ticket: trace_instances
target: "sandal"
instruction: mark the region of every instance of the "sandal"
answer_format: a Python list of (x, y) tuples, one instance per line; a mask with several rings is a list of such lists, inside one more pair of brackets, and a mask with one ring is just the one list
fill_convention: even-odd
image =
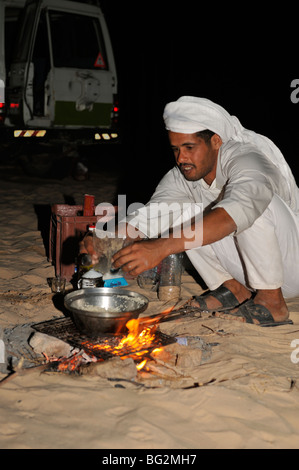
[[(221, 286), (216, 289), (212, 291), (209, 291), (199, 296), (193, 296), (193, 300), (199, 304), (199, 308), (203, 311), (208, 312), (215, 312), (227, 310), (230, 310), (240, 305), (240, 303), (231, 291), (223, 286)], [(209, 309), (206, 304), (205, 297), (210, 296), (210, 295), (216, 298), (216, 299), (223, 304), (219, 308)]]
[(250, 299), (242, 304), (235, 313), (228, 313), (224, 312), (226, 318), (233, 317), (240, 317), (244, 318), (246, 323), (254, 324), (258, 325), (262, 327), (272, 327), (289, 324), (293, 325), (293, 321), (289, 319), (284, 321), (275, 321), (272, 315), (268, 309), (262, 305), (254, 303), (252, 299)]

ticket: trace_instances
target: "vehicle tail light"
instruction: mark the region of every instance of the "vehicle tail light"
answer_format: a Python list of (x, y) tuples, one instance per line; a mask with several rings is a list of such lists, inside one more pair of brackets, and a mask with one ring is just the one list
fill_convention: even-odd
[(112, 116), (112, 122), (115, 126), (116, 125), (118, 124), (119, 116), (119, 110), (120, 110), (119, 106), (119, 102), (118, 95), (113, 95), (113, 99)]

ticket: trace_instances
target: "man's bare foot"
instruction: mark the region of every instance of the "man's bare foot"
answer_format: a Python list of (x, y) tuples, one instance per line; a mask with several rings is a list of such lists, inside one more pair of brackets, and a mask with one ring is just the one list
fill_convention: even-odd
[(257, 304), (262, 305), (267, 308), (272, 315), (275, 321), (284, 321), (288, 319), (289, 315), (288, 309), (280, 288), (279, 289), (267, 290), (259, 290), (256, 295), (254, 299), (254, 303)]
[[(252, 296), (252, 292), (243, 285), (237, 281), (233, 279), (226, 281), (221, 285), (227, 288), (236, 298), (240, 305), (241, 304)], [(215, 297), (211, 295), (207, 294), (204, 299), (209, 310), (222, 308), (223, 304)], [(196, 307), (200, 307), (199, 303), (194, 299), (191, 304), (191, 305)]]

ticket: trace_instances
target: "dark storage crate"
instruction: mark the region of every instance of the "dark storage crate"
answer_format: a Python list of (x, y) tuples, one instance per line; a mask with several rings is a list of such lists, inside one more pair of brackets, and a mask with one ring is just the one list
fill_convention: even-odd
[[(79, 253), (79, 243), (87, 232), (90, 225), (94, 225), (103, 216), (83, 216), (83, 205), (70, 205), (56, 204), (52, 206), (50, 225), (49, 246), (49, 260), (55, 267), (55, 274), (64, 278), (69, 282), (74, 277), (77, 257)], [(115, 207), (115, 212), (117, 212), (117, 207)]]

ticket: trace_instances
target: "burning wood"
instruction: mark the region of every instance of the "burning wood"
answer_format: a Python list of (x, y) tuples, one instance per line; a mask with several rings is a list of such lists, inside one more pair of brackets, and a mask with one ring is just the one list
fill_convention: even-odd
[[(173, 307), (153, 316), (142, 317), (138, 320), (130, 321), (127, 326), (129, 334), (123, 335), (102, 335), (95, 338), (91, 338), (77, 328), (70, 317), (62, 317), (40, 323), (20, 326), (6, 332), (5, 340), (8, 346), (7, 351), (19, 358), (26, 358), (17, 369), (9, 368), (10, 374), (4, 381), (29, 371), (74, 373), (78, 375), (91, 375), (114, 381), (123, 380), (138, 385), (149, 387), (169, 386), (174, 388), (183, 387), (191, 387), (195, 383), (201, 384), (201, 364), (207, 363), (211, 348), (198, 336), (186, 336), (186, 331), (192, 332), (197, 319), (202, 317), (195, 308), (185, 305), (175, 311)], [(32, 328), (36, 332), (32, 336)]]
[(136, 370), (141, 370), (145, 365), (149, 357), (151, 352), (156, 351), (163, 343), (161, 333), (157, 332), (156, 326), (149, 327), (142, 324), (139, 319), (132, 319), (127, 323), (128, 335), (119, 337), (111, 336), (104, 337), (97, 340), (91, 339), (87, 337), (80, 337), (80, 341), (72, 347), (68, 344), (47, 334), (36, 333), (30, 341), (31, 346), (44, 355), (48, 363), (55, 363), (56, 370), (69, 372), (78, 371), (81, 366), (87, 363), (94, 362), (102, 362), (110, 358), (119, 357), (123, 360), (130, 358), (135, 362)]
[[(185, 306), (177, 310), (172, 307), (156, 315), (130, 320), (127, 324), (128, 333), (124, 335), (103, 335), (96, 338), (91, 338), (79, 331), (71, 319), (64, 317), (37, 324), (32, 327), (38, 332), (34, 333), (46, 337), (35, 341), (44, 351), (38, 350), (46, 357), (46, 361), (49, 366), (48, 370), (100, 376), (112, 380), (133, 380), (135, 384), (144, 382), (161, 385), (162, 382), (169, 381), (172, 385), (178, 382), (192, 384), (192, 377), (185, 371), (196, 369), (201, 362), (202, 351), (196, 345), (195, 349), (178, 343), (176, 337), (161, 332), (162, 323), (175, 320), (177, 332), (184, 317), (194, 316), (194, 310)], [(47, 347), (46, 340), (50, 341), (51, 347)]]
[(88, 340), (82, 342), (82, 346), (87, 348), (89, 350), (99, 351), (104, 350), (113, 354), (114, 355), (126, 355), (128, 349), (136, 354), (140, 352), (146, 352), (145, 349), (152, 346), (155, 341), (155, 327), (151, 328), (149, 327), (141, 328), (138, 320), (133, 319), (127, 322), (126, 326), (129, 331), (127, 335), (120, 339), (119, 343), (117, 345), (111, 344), (109, 337), (102, 343), (95, 343)]
[(107, 379), (112, 380), (120, 379), (125, 380), (135, 380), (137, 376), (138, 372), (135, 362), (132, 358), (125, 358), (115, 357), (106, 361), (83, 364), (80, 369), (80, 373), (83, 375), (96, 376)]

